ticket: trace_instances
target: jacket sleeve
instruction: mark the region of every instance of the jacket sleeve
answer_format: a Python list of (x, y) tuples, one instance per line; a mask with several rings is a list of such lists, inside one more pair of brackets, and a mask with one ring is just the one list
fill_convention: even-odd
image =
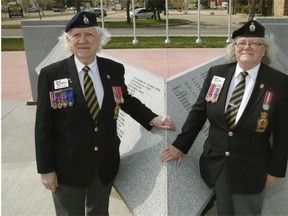
[(273, 138), (272, 147), (272, 152), (268, 169), (268, 174), (278, 177), (285, 177), (286, 170), (287, 166), (288, 144), (288, 102), (287, 98), (288, 92), (288, 80), (287, 76), (283, 79), (284, 81), (286, 77), (286, 81), (282, 90), (277, 101), (277, 107), (274, 118), (273, 123), (273, 129), (272, 134)]
[(38, 82), (37, 93), (38, 91), (37, 107), (36, 111), (35, 134), (35, 140), (36, 160), (38, 173), (48, 173), (54, 171), (53, 160), (53, 154), (52, 149), (53, 145), (52, 134), (52, 109), (50, 105), (49, 92), (49, 80), (46, 72), (42, 69), (39, 75)]
[(128, 114), (135, 120), (142, 125), (145, 129), (150, 130), (154, 127), (150, 125), (151, 120), (158, 115), (156, 114), (144, 104), (137, 98), (129, 94), (124, 78), (124, 66), (121, 64), (123, 75), (121, 79), (124, 102), (121, 106), (121, 109)]
[(210, 68), (205, 79), (201, 90), (197, 100), (196, 101), (188, 115), (180, 133), (175, 140), (172, 145), (186, 154), (188, 152), (197, 136), (200, 131), (204, 125), (207, 119), (206, 106), (206, 102), (205, 98), (211, 81), (211, 68)]

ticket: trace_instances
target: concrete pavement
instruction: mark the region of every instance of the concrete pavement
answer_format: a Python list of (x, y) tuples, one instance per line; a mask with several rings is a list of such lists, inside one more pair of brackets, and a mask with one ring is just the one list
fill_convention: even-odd
[[(31, 92), (27, 66), (25, 52), (2, 52), (2, 97), (1, 101), (2, 139), (2, 216), (24, 216), (55, 215), (54, 208), (50, 191), (46, 190), (40, 182), (40, 178), (36, 170), (34, 144), (34, 126), (36, 106), (26, 104), (32, 99)], [(139, 67), (165, 77), (169, 77), (217, 57), (223, 54), (224, 49), (133, 49), (129, 50), (103, 50), (103, 52), (131, 65)], [(123, 202), (115, 190), (113, 190), (110, 199), (110, 216), (130, 216), (132, 215)], [(216, 212), (214, 207), (207, 215), (212, 215)], [(157, 57), (158, 64), (150, 64)]]

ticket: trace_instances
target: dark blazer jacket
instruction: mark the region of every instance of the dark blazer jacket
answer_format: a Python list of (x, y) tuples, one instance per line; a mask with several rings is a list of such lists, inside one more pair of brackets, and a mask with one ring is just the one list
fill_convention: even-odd
[[(150, 122), (156, 115), (136, 98), (128, 94), (127, 87), (124, 82), (124, 65), (108, 59), (97, 57), (97, 62), (102, 83), (104, 90), (104, 95), (102, 107), (97, 119), (97, 124), (93, 121), (88, 109), (80, 84), (75, 64), (73, 54), (71, 57), (48, 66), (42, 69), (38, 81), (38, 94), (35, 129), (36, 155), (36, 159), (38, 172), (42, 174), (55, 171), (58, 177), (58, 181), (63, 184), (76, 187), (84, 187), (90, 184), (97, 169), (102, 183), (107, 183), (113, 180), (117, 173), (120, 159), (119, 150), (120, 140), (117, 135), (116, 128), (115, 110), (116, 104), (113, 95), (112, 86), (121, 86), (123, 92), (124, 102), (121, 106), (121, 109), (131, 116), (148, 130), (152, 129)], [(52, 109), (50, 103), (49, 92), (54, 90), (54, 81), (60, 79), (69, 78), (69, 87), (73, 89), (74, 97), (75, 101), (72, 107), (57, 109)]]
[[(229, 129), (224, 115), (226, 99), (231, 80), (236, 67), (236, 63), (220, 65), (210, 68), (198, 98), (196, 102), (193, 106), (183, 126), (182, 131), (177, 137), (173, 145), (185, 153), (187, 153), (205, 122), (208, 118), (210, 124), (209, 133), (203, 147), (203, 152), (200, 158), (200, 172), (203, 179), (209, 187), (213, 187), (216, 179), (224, 163), (226, 163), (228, 170), (228, 181), (230, 189), (234, 193), (257, 193), (263, 190), (265, 183), (267, 174), (279, 177), (284, 177), (286, 173), (288, 145), (288, 79), (286, 75), (264, 64), (261, 64), (254, 88), (249, 101), (243, 113), (236, 126), (233, 130)], [(214, 75), (226, 78), (220, 95), (216, 103), (206, 102), (205, 98)], [(268, 110), (263, 110), (263, 103), (266, 91), (274, 93)], [(261, 117), (264, 117), (265, 129), (259, 130), (259, 121)]]

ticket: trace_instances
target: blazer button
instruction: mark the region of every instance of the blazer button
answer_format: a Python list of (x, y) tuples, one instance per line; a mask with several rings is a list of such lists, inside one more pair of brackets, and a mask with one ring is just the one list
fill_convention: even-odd
[(226, 157), (229, 157), (230, 156), (230, 152), (228, 151), (226, 151), (225, 154)]
[(233, 132), (230, 131), (228, 134), (228, 136), (231, 136), (229, 137), (233, 136)]
[(98, 127), (95, 127), (94, 131), (97, 132), (98, 132)]
[(94, 151), (98, 151), (99, 147), (98, 149), (98, 146), (95, 146), (94, 149)]

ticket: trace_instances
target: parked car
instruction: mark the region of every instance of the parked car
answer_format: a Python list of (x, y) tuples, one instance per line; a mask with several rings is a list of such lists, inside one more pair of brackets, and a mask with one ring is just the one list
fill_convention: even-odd
[[(91, 7), (90, 12), (92, 12), (96, 14), (96, 17), (101, 17), (102, 16), (101, 13), (101, 8), (92, 8)], [(103, 9), (104, 18), (105, 17), (107, 16), (107, 13), (105, 9)]]
[(76, 7), (68, 7), (68, 9), (67, 7), (65, 11), (75, 11), (76, 9)]
[(25, 11), (28, 13), (35, 13), (40, 12), (40, 9), (36, 8), (29, 8)]
[(53, 5), (55, 6), (52, 6), (52, 11), (55, 12), (61, 12), (65, 10), (60, 6), (58, 5)]
[[(135, 8), (135, 19), (150, 19), (154, 18), (154, 14), (152, 9), (141, 8), (137, 8), (136, 10)], [(131, 10), (130, 13), (130, 17), (132, 18), (134, 17), (133, 10)]]

